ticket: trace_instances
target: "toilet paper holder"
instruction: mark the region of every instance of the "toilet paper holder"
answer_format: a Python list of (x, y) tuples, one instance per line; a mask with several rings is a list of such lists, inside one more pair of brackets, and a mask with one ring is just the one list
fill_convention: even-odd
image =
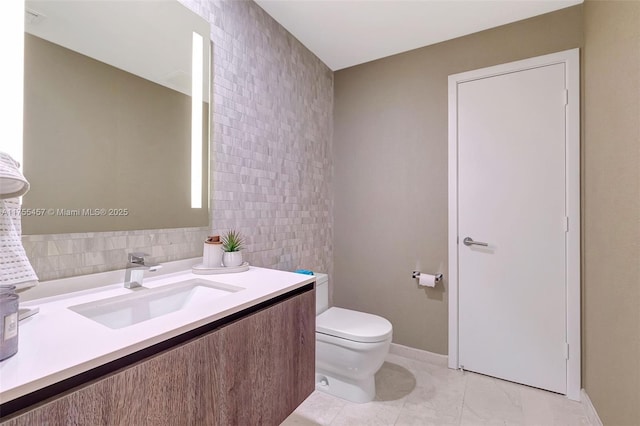
[[(435, 282), (437, 283), (441, 282), (443, 278), (443, 274), (439, 273), (441, 274), (435, 274)], [(413, 271), (412, 274), (412, 278), (417, 279), (420, 277), (421, 272), (419, 271)]]

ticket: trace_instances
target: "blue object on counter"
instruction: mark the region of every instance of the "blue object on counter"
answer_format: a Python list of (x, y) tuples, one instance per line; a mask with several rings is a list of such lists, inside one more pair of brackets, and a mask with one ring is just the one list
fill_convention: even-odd
[(296, 273), (308, 275), (314, 275), (314, 272), (310, 270), (302, 269), (296, 269), (298, 270), (294, 271)]

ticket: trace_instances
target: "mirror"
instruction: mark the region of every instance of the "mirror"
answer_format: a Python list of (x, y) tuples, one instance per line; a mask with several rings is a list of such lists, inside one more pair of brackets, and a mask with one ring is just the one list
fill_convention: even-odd
[(26, 2), (25, 25), (25, 73), (23, 171), (32, 188), (23, 198), (23, 234), (40, 234), (197, 227), (208, 226), (209, 183), (209, 23), (176, 1), (151, 1), (42, 0)]

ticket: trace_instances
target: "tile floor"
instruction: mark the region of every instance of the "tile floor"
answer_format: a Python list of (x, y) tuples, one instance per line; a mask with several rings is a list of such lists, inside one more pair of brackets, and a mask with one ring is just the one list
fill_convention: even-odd
[(453, 425), (457, 426), (490, 425), (561, 426), (590, 425), (584, 406), (580, 403), (569, 400), (564, 396), (473, 373), (451, 370), (446, 367), (389, 354), (384, 365), (376, 375), (377, 396), (373, 402), (362, 404), (351, 403), (319, 391), (313, 392), (281, 426), (340, 425), (356, 426), (361, 425), (421, 425)]

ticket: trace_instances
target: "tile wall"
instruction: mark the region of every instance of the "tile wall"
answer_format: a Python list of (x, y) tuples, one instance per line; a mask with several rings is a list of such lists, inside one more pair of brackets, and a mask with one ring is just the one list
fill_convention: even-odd
[(213, 228), (217, 231), (235, 227), (247, 236), (249, 260), (252, 264), (279, 269), (292, 270), (300, 267), (330, 272), (332, 227), (331, 156), (333, 91), (333, 73), (253, 1), (214, 1), (210, 12), (213, 46), (214, 133)]
[(132, 252), (149, 253), (154, 261), (165, 262), (198, 256), (202, 256), (202, 243), (208, 232), (207, 226), (199, 228), (188, 228), (82, 233), (43, 235), (24, 235), (22, 239), (25, 250), (40, 280), (44, 281), (72, 276), (89, 274), (124, 268), (127, 262), (127, 253)]

